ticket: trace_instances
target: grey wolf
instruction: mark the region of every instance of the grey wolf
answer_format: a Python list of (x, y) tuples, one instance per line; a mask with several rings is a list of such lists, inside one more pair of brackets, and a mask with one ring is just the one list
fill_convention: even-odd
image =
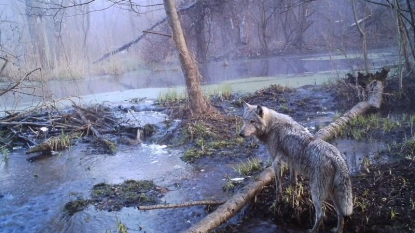
[(281, 189), (281, 181), (280, 166), (281, 162), (286, 162), (289, 167), (309, 179), (310, 185), (310, 191), (315, 209), (315, 222), (313, 228), (308, 232), (317, 232), (324, 216), (323, 206), (323, 201), (327, 199), (331, 199), (334, 205), (338, 217), (337, 227), (333, 230), (338, 233), (343, 232), (344, 224), (344, 216), (352, 215), (353, 209), (353, 203), (352, 188), (347, 164), (338, 149), (334, 146), (320, 139), (317, 139), (302, 126), (287, 115), (279, 113), (263, 106), (244, 103), (243, 125), (239, 134), (243, 137), (255, 136), (266, 145), (268, 151), (273, 160), (273, 166), (276, 178), (277, 192), (277, 197)]

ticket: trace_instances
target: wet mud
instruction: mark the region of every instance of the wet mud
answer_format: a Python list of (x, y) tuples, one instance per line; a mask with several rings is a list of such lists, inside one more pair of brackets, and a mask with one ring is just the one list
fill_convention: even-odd
[[(391, 99), (385, 99), (383, 108), (379, 111), (371, 110), (366, 117), (370, 118), (373, 114), (379, 117), (381, 126), (374, 127), (371, 123), (354, 123), (339, 136), (344, 139), (331, 142), (346, 149), (342, 150), (348, 161), (353, 160), (349, 166), (354, 164), (352, 177), (354, 200), (354, 212), (352, 216), (346, 218), (345, 232), (413, 232), (415, 228), (415, 178), (413, 173), (415, 164), (414, 155), (414, 124), (406, 115), (414, 115), (413, 111), (407, 110), (402, 116), (402, 111), (398, 111), (393, 101), (398, 101), (400, 106), (413, 106), (414, 102), (407, 98), (410, 93), (415, 93), (412, 85), (408, 85), (407, 94), (399, 100), (394, 89), (388, 88), (389, 93), (395, 93), (395, 97)], [(314, 86), (308, 86), (296, 89), (291, 89), (275, 85), (250, 95), (240, 96), (236, 95), (228, 100), (218, 100), (212, 99), (212, 104), (226, 116), (234, 117), (236, 125), (240, 124), (238, 116), (242, 115), (242, 102), (264, 105), (291, 116), (314, 133), (321, 127), (331, 122), (360, 100), (352, 96), (349, 90), (337, 85), (320, 87)], [(264, 188), (262, 192), (238, 215), (232, 220), (214, 232), (276, 232), (302, 232), (312, 226), (314, 212), (311, 199), (307, 191), (308, 181), (300, 178), (297, 185), (293, 185), (286, 174), (283, 190), (284, 194), (281, 203), (275, 203), (275, 188), (272, 184)], [(214, 164), (234, 164), (236, 160), (246, 161), (247, 158), (258, 157), (264, 160), (264, 165), (269, 165), (266, 149), (255, 140), (249, 139), (235, 145), (217, 150), (213, 150), (208, 154), (204, 154), (190, 161), (195, 166), (207, 166)], [(326, 232), (336, 226), (337, 220), (333, 206), (328, 202), (326, 206), (326, 217), (321, 231)], [(358, 144), (367, 143), (367, 147), (377, 144), (376, 148), (358, 158), (353, 158), (353, 149)], [(230, 122), (207, 119), (203, 122), (208, 122), (220, 129), (229, 129), (234, 135), (237, 129), (225, 126)], [(250, 180), (249, 178), (235, 184), (230, 191), (236, 190)], [(188, 147), (201, 149), (197, 143), (189, 143)], [(359, 129), (361, 137), (357, 138), (355, 129)], [(235, 140), (236, 134), (229, 140)], [(391, 124), (391, 128), (386, 128)]]
[[(132, 137), (137, 128), (145, 131), (142, 145), (138, 145), (151, 152), (154, 145), (163, 145), (176, 151), (192, 168), (191, 175), (174, 177), (174, 170), (168, 174), (174, 178), (164, 179), (165, 173), (153, 181), (125, 179), (121, 182), (112, 182), (108, 183), (96, 182), (84, 193), (67, 202), (66, 209), (75, 219), (91, 212), (91, 207), (96, 211), (105, 212), (132, 211), (128, 208), (143, 204), (154, 204), (162, 202), (188, 201), (204, 199), (225, 200), (261, 171), (254, 171), (246, 175), (241, 175), (235, 168), (238, 164), (246, 162), (250, 159), (259, 158), (262, 169), (270, 164), (266, 149), (255, 139), (242, 139), (236, 135), (240, 127), (244, 101), (254, 104), (260, 104), (289, 115), (306, 127), (313, 133), (343, 113), (360, 100), (349, 90), (338, 86), (307, 86), (295, 89), (274, 85), (249, 95), (234, 94), (225, 98), (211, 97), (211, 104), (221, 112), (221, 116), (208, 116), (196, 119), (186, 117), (183, 113), (184, 102), (164, 106), (145, 104), (145, 108), (134, 103), (111, 106), (116, 116), (124, 116), (118, 126), (120, 131), (109, 133), (108, 138), (115, 142), (121, 137)], [(399, 123), (387, 131), (378, 129), (367, 130), (367, 125), (354, 125), (349, 128), (359, 127), (366, 129), (359, 143), (377, 140), (382, 146), (373, 151), (374, 156), (366, 156), (355, 158), (352, 178), (354, 199), (354, 214), (346, 219), (345, 232), (413, 232), (415, 228), (415, 191), (414, 162), (415, 146), (408, 139), (414, 135), (414, 127), (407, 118), (401, 117)], [(307, 190), (308, 181), (298, 176), (299, 182), (295, 186), (290, 182), (286, 173), (284, 178), (282, 202), (275, 203), (275, 187), (271, 184), (263, 188), (262, 192), (240, 213), (227, 223), (214, 232), (301, 232), (311, 227), (314, 211)], [(180, 216), (180, 223), (166, 217), (160, 226), (169, 226), (176, 231), (184, 230), (205, 216), (212, 209), (203, 207), (194, 207), (165, 211), (168, 216)], [(394, 114), (403, 114), (394, 107), (397, 100), (400, 105), (413, 106), (413, 98), (407, 93), (415, 93), (414, 89), (408, 89), (400, 100), (396, 98), (386, 99), (382, 110), (372, 112), (384, 118)], [(76, 146), (83, 143), (81, 154), (101, 156), (100, 146), (96, 144), (89, 137), (78, 139)], [(336, 226), (336, 216), (329, 202), (326, 207), (323, 233)], [(355, 131), (345, 130), (342, 139), (351, 139), (344, 147), (354, 147)], [(170, 157), (156, 157), (147, 164), (158, 164), (160, 159), (166, 159)], [(122, 169), (122, 162), (115, 163), (105, 168), (109, 172), (115, 165)], [(129, 153), (125, 146), (119, 146), (119, 152)], [(156, 169), (163, 169), (170, 164), (164, 163)], [(94, 170), (94, 163), (84, 170)], [(143, 125), (139, 121), (144, 119), (150, 124)], [(35, 161), (35, 163), (50, 159), (46, 157)], [(153, 169), (153, 177), (157, 177), (157, 170)], [(0, 200), (5, 198), (6, 194), (0, 193)], [(340, 147), (341, 141), (331, 142)], [(152, 114), (142, 115), (146, 110)], [(148, 185), (140, 186), (141, 181)], [(386, 120), (382, 120), (381, 124), (385, 125)], [(349, 152), (345, 157), (352, 157)], [(407, 111), (405, 115), (414, 114)]]

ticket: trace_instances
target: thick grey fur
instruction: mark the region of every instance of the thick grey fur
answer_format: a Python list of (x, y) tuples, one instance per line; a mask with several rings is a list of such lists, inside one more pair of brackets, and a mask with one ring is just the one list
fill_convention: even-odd
[(314, 227), (308, 232), (317, 232), (324, 216), (323, 206), (323, 201), (327, 199), (332, 199), (338, 218), (337, 228), (333, 230), (338, 233), (343, 232), (344, 222), (344, 216), (352, 215), (353, 209), (353, 201), (352, 188), (347, 164), (338, 149), (334, 146), (320, 139), (315, 139), (310, 132), (287, 115), (283, 114), (262, 106), (252, 105), (245, 103), (243, 116), (244, 124), (240, 132), (240, 136), (244, 137), (255, 136), (266, 145), (269, 153), (273, 160), (273, 166), (276, 178), (276, 193), (278, 198), (281, 191), (281, 176), (280, 172), (281, 162), (285, 162), (293, 169), (310, 180), (310, 190), (316, 213)]

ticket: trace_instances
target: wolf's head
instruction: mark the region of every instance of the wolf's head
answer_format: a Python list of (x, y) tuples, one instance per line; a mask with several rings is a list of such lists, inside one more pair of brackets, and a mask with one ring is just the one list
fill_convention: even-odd
[(267, 113), (267, 108), (263, 107), (259, 105), (251, 105), (247, 103), (244, 103), (244, 108), (243, 121), (244, 123), (240, 131), (239, 135), (243, 137), (248, 137), (252, 135), (259, 136), (263, 135), (265, 133), (266, 127), (266, 123), (265, 116)]

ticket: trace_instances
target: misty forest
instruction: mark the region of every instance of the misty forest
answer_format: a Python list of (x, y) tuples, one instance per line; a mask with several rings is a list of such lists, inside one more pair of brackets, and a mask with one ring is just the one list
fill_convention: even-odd
[[(415, 37), (415, 2), (411, 0), (97, 0), (2, 0), (0, 4), (0, 232), (119, 232), (189, 232), (303, 232), (313, 226), (315, 210), (309, 188), (310, 180), (302, 173), (293, 171), (289, 162), (281, 161), (282, 190), (277, 194), (274, 179), (276, 175), (266, 146), (254, 137), (243, 138), (238, 135), (242, 127), (245, 103), (264, 106), (290, 116), (310, 133), (314, 139), (323, 140), (337, 147), (347, 164), (352, 185), (353, 213), (344, 218), (344, 232), (415, 232)], [(337, 225), (336, 204), (327, 199), (323, 208), (325, 215), (318, 232), (327, 232)]]

